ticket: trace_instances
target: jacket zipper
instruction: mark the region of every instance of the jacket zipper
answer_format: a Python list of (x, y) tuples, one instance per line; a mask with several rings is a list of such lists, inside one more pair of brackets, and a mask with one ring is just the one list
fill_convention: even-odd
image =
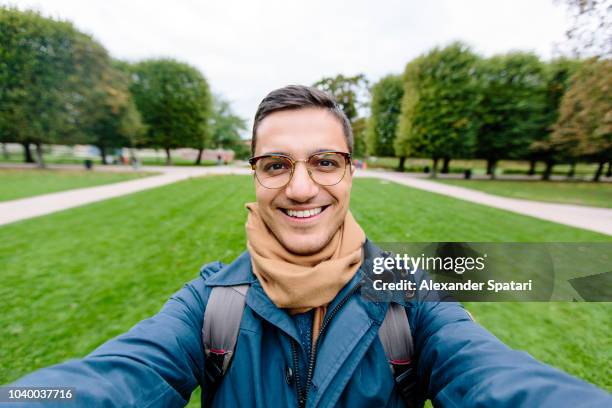
[(303, 399), (303, 390), (301, 384), (299, 372), (299, 366), (298, 355), (296, 349), (296, 342), (292, 337), (291, 342), (291, 349), (293, 362), (294, 372), (294, 376), (298, 401), (298, 407), (302, 408), (305, 406), (305, 402)]
[(305, 408), (309, 390), (314, 372), (316, 359), (316, 353), (324, 332), (326, 328), (331, 320), (360, 286), (358, 283), (331, 311), (324, 320), (321, 326), (317, 340), (311, 351), (307, 372), (306, 384), (303, 389), (300, 380), (298, 358), (295, 339), (291, 339), (291, 346), (293, 361), (295, 376), (296, 388), (298, 400), (298, 408)]

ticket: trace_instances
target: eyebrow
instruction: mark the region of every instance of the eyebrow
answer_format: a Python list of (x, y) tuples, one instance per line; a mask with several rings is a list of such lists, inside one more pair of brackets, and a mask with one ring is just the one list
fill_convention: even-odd
[(278, 155), (289, 156), (289, 154), (284, 152), (267, 152), (263, 153), (259, 156), (274, 155)]
[[(321, 148), (323, 149), (319, 149), (309, 152), (308, 155), (309, 156), (319, 153), (323, 152), (332, 151), (343, 151), (330, 148)], [(277, 151), (275, 152), (267, 152), (262, 154), (262, 156), (269, 155), (281, 155), (286, 156), (293, 157), (292, 155), (286, 152), (283, 152)]]

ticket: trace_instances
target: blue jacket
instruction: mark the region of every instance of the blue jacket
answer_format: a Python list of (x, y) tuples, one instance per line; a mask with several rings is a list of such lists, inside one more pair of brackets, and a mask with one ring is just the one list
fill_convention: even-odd
[[(204, 311), (212, 286), (251, 283), (240, 329), (236, 352), (229, 370), (214, 397), (213, 406), (228, 407), (296, 407), (297, 399), (295, 386), (285, 375), (292, 365), (291, 338), (297, 342), (300, 358), (304, 362), (306, 354), (293, 319), (270, 301), (252, 272), (249, 253), (245, 252), (228, 266), (215, 262), (203, 268), (198, 279), (192, 281), (170, 298), (158, 314), (137, 324), (129, 332), (107, 342), (86, 357), (39, 370), (19, 380), (13, 386), (59, 386), (76, 387), (76, 407), (166, 407), (185, 406), (196, 386), (203, 385), (205, 396), (204, 357), (201, 334)], [(607, 392), (535, 360), (526, 353), (512, 350), (471, 319), (459, 303), (424, 301), (420, 295), (404, 304), (412, 328), (420, 389), (424, 398), (430, 398), (435, 406), (450, 407), (599, 407), (612, 407), (612, 397)], [(328, 326), (319, 344), (315, 369), (307, 400), (307, 407), (389, 407), (402, 406), (377, 332), (386, 312), (387, 304), (367, 301), (354, 289), (360, 279), (358, 275), (342, 289), (330, 306), (330, 310), (348, 296)], [(56, 406), (66, 407), (65, 401)]]

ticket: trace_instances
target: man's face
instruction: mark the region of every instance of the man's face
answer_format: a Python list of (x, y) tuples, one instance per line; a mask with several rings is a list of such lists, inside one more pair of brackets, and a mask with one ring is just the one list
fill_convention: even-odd
[[(322, 249), (331, 239), (343, 222), (349, 206), (354, 168), (347, 165), (344, 176), (338, 184), (331, 186), (322, 186), (314, 182), (308, 173), (304, 162), (296, 164), (292, 179), (285, 187), (278, 189), (270, 189), (263, 187), (254, 177), (256, 196), (262, 219), (281, 244), (290, 252), (303, 255), (316, 253)], [(258, 126), (255, 156), (281, 153), (298, 160), (306, 160), (311, 155), (322, 150), (349, 152), (341, 123), (327, 110), (316, 108), (304, 108), (306, 109), (279, 111), (266, 116)], [(301, 211), (317, 209), (323, 208), (319, 214), (304, 218), (293, 217), (288, 214), (289, 210)]]

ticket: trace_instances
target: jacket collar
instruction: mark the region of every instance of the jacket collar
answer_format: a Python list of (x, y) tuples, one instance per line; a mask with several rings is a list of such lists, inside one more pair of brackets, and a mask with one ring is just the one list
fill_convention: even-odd
[[(205, 285), (210, 286), (230, 286), (246, 284), (251, 285), (257, 281), (257, 277), (253, 274), (250, 253), (246, 250), (231, 263), (220, 268), (218, 272), (214, 273), (205, 280)], [(336, 300), (342, 298), (342, 294), (348, 291), (368, 277), (368, 275), (364, 269), (371, 266), (373, 258), (385, 255), (383, 251), (366, 238), (363, 248), (363, 262), (356, 274), (336, 297)], [(330, 308), (334, 306), (332, 301)]]
[(210, 286), (231, 286), (245, 284), (252, 284), (257, 280), (252, 271), (251, 258), (248, 251), (245, 251), (240, 255), (231, 263), (225, 266), (205, 280), (205, 285)]
[[(286, 312), (278, 313), (279, 309), (274, 305), (264, 292), (252, 271), (251, 257), (248, 251), (245, 251), (231, 263), (223, 267), (205, 280), (205, 286), (230, 286), (248, 284), (252, 287), (247, 298), (247, 304), (268, 320), (274, 323), (296, 339), (299, 338)], [(332, 309), (357, 285), (361, 285), (364, 274), (364, 268), (372, 258), (379, 255), (382, 251), (367, 238), (364, 247), (364, 261), (356, 274), (338, 294), (328, 307), (328, 311)], [(362, 303), (371, 319), (381, 322), (384, 317), (384, 308), (374, 302), (364, 302)]]

